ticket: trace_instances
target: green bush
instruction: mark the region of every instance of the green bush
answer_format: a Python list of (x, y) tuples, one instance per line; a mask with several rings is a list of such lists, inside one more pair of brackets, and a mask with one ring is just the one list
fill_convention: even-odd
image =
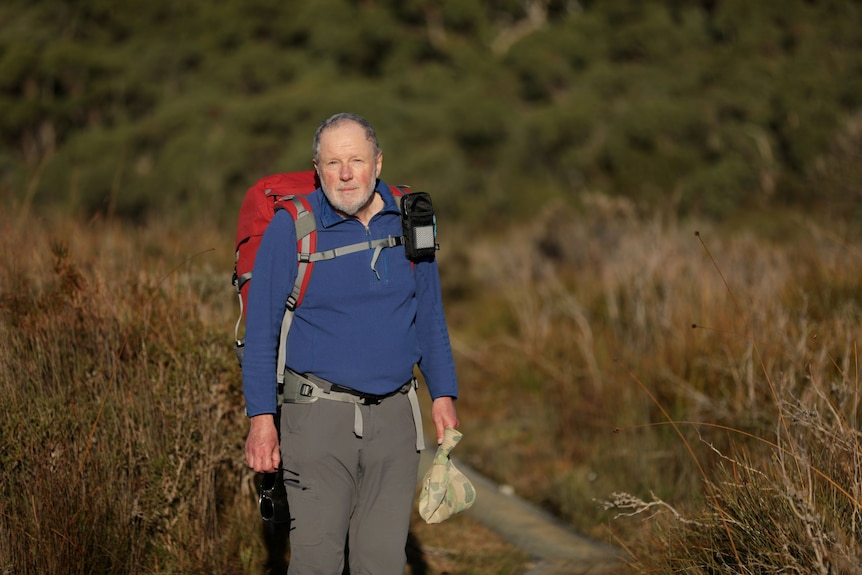
[[(725, 218), (746, 209), (753, 194), (759, 203), (814, 206), (803, 192), (821, 165), (833, 162), (834, 144), (859, 112), (862, 59), (858, 36), (862, 11), (852, 3), (657, 2), (639, 6), (628, 2), (533, 3), (529, 9), (521, 2), (448, 2), (435, 6), (420, 2), (363, 2), (320, 0), (294, 7), (271, 1), (203, 3), (133, 2), (114, 8), (95, 0), (69, 5), (45, 1), (4, 3), (0, 15), (11, 24), (0, 30), (0, 102), (5, 112), (0, 120), (0, 195), (15, 203), (33, 201), (89, 216), (100, 213), (141, 221), (181, 207), (189, 213), (225, 221), (235, 216), (234, 194), (261, 174), (308, 166), (308, 143), (319, 120), (344, 109), (369, 115), (390, 143), (387, 173), (458, 198), (469, 190), (494, 206), (460, 206), (452, 212), (474, 221), (484, 209), (514, 205), (525, 181), (543, 181), (545, 199), (577, 194), (585, 186), (632, 199), (646, 207), (675, 205)], [(679, 201), (692, 181), (707, 194), (735, 185), (749, 186), (705, 202)], [(449, 177), (406, 170), (471, 163), (471, 169)], [(739, 162), (719, 185), (701, 185)], [(442, 163), (405, 157), (425, 154), (427, 146)]]

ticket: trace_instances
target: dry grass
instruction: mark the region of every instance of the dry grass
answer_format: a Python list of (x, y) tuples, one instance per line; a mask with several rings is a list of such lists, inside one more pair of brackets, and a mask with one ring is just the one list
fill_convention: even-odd
[(234, 433), (241, 421), (238, 390), (221, 336), (202, 321), (200, 291), (189, 279), (188, 268), (170, 271), (171, 257), (147, 256), (148, 243), (160, 237), (98, 224), (85, 227), (42, 226), (38, 223), (5, 221), (3, 227), (4, 261), (0, 327), (5, 345), (0, 356), (0, 380), (7, 410), (3, 421), (2, 499), (0, 510), (0, 569), (16, 573), (69, 573), (230, 572), (235, 559), (224, 545), (223, 517), (243, 496), (240, 489), (244, 472), (238, 461), (240, 438)]
[(799, 218), (793, 235), (775, 242), (750, 231), (734, 232), (642, 219), (626, 208), (605, 203), (589, 205), (584, 215), (553, 208), (543, 221), (473, 251), (471, 266), (487, 304), (472, 307), (475, 323), (458, 332), (456, 343), (462, 370), (472, 384), (462, 401), (467, 459), (471, 464), (569, 520), (583, 532), (624, 546), (633, 554), (633, 572), (670, 573), (856, 572), (862, 492), (858, 425), (859, 381), (857, 345), (862, 334), (862, 256), (857, 237), (851, 240)]
[[(255, 508), (254, 477), (246, 468), (241, 454), (247, 423), (243, 414), (240, 377), (231, 348), (235, 300), (230, 282), (231, 236), (208, 229), (182, 229), (157, 225), (138, 230), (95, 221), (82, 226), (70, 221), (49, 222), (8, 219), (0, 225), (4, 252), (0, 292), (0, 336), (6, 344), (0, 353), (0, 382), (7, 416), (0, 421), (0, 573), (30, 574), (119, 573), (262, 573), (284, 564), (284, 538), (267, 537)], [(415, 523), (411, 552), (412, 575), (488, 573), (518, 573), (524, 557), (486, 529), (462, 518), (446, 530)], [(475, 550), (457, 543), (475, 542)]]
[[(585, 534), (627, 547), (633, 557), (631, 572), (852, 573), (859, 563), (860, 501), (858, 342), (862, 328), (862, 257), (857, 240), (800, 221), (782, 242), (751, 233), (644, 218), (626, 204), (593, 197), (582, 213), (555, 207), (546, 217), (501, 238), (476, 239), (445, 228), (441, 264), (462, 389), (459, 410), (465, 435), (458, 454), (470, 464), (554, 513)], [(3, 254), (0, 284), (0, 382), (7, 414), (0, 424), (0, 573), (260, 573), (267, 568), (267, 545), (254, 510), (252, 478), (240, 458), (245, 429), (238, 370), (230, 348), (235, 307), (230, 281), (232, 234), (201, 226), (188, 229), (163, 224), (137, 230), (102, 222), (26, 221), (6, 215), (0, 225)], [(462, 517), (438, 527), (414, 522), (411, 574), (526, 573), (531, 563), (488, 529)]]

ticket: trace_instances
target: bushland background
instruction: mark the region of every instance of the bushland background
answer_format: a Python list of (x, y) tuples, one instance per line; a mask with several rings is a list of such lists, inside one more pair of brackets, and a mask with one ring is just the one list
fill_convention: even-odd
[[(854, 1), (747, 1), (363, 0), (178, 2), (9, 0), (0, 5), (0, 192), (3, 201), (0, 382), (8, 415), (1, 421), (0, 571), (14, 573), (253, 573), (279, 566), (279, 556), (255, 522), (253, 481), (240, 456), (245, 431), (239, 376), (231, 350), (235, 305), (230, 284), (235, 218), (244, 190), (263, 174), (309, 168), (311, 135), (320, 119), (342, 110), (370, 117), (385, 149), (384, 179), (432, 193), (438, 213), (444, 293), (461, 380), (462, 458), (582, 532), (628, 550), (631, 572), (853, 572), (862, 561), (858, 349), (862, 282), (862, 4)], [(463, 517), (446, 527), (415, 526), (410, 554), (413, 573), (522, 573), (530, 561)]]

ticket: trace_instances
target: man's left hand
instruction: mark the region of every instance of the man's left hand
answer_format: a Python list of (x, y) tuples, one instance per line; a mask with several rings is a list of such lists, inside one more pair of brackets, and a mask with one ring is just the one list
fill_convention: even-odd
[(454, 404), (453, 397), (445, 396), (434, 400), (432, 406), (432, 419), (435, 425), (438, 445), (442, 443), (444, 436), (445, 429), (448, 428), (458, 429), (459, 422)]

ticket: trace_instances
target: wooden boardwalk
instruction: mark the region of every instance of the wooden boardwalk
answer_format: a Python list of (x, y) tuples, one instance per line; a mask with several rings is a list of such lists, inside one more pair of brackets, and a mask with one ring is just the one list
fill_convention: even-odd
[[(509, 542), (537, 560), (537, 564), (528, 575), (608, 575), (625, 572), (622, 553), (617, 549), (577, 534), (551, 515), (521, 499), (516, 495), (503, 492), (497, 485), (454, 457), (454, 464), (470, 479), (477, 491), (477, 499), (472, 508), (465, 512), (470, 517), (496, 532)], [(425, 449), (420, 466), (420, 479), (431, 462), (434, 449)]]

